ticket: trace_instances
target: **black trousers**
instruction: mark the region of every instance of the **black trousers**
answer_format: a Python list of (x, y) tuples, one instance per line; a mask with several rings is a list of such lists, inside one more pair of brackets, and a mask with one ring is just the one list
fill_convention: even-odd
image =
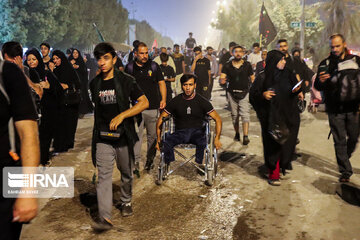
[(62, 152), (74, 147), (74, 142), (78, 119), (79, 109), (79, 105), (73, 105), (67, 106), (63, 105), (59, 111), (56, 134), (54, 141), (54, 151), (57, 152)]
[(12, 222), (13, 216), (13, 205), (16, 199), (12, 199), (4, 198), (1, 195), (0, 200), (0, 224), (1, 228), (0, 233), (0, 239), (3, 240), (16, 240), (20, 238), (21, 231), (22, 227), (22, 223), (14, 222)]
[(350, 177), (353, 173), (351, 164), (349, 159), (354, 151), (357, 143), (359, 134), (359, 113), (350, 112), (348, 113), (328, 113), (329, 122), (331, 130), (333, 137), (336, 156), (337, 161), (340, 173), (345, 177)]
[(41, 156), (40, 163), (44, 165), (49, 161), (49, 151), (52, 139), (55, 138), (56, 130), (57, 127), (58, 109), (56, 108), (47, 109), (43, 108), (42, 110), (42, 114), (41, 121), (39, 127), (40, 152)]

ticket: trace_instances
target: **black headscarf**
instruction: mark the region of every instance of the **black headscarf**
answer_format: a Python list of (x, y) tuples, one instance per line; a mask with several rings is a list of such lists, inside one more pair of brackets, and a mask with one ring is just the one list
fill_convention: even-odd
[(59, 50), (55, 50), (52, 54), (52, 59), (54, 55), (55, 56), (59, 57), (61, 60), (61, 64), (54, 69), (54, 72), (60, 82), (69, 85), (69, 87), (74, 86), (75, 86), (76, 89), (80, 89), (80, 83), (79, 78), (77, 74), (63, 52)]
[[(80, 51), (77, 49), (73, 49), (71, 55), (69, 57), (69, 62), (71, 62), (71, 60), (75, 60), (75, 64), (79, 66), (79, 68), (77, 69), (75, 69), (82, 81), (84, 81), (84, 78), (87, 82), (87, 68), (84, 60), (82, 56)], [(76, 59), (74, 58), (73, 54), (75, 50), (78, 52), (78, 58)]]
[(266, 59), (265, 74), (265, 83), (264, 85), (265, 89), (266, 89), (273, 86), (275, 84), (274, 82), (275, 70), (277, 69), (277, 65), (280, 60), (284, 57), (285, 57), (285, 54), (278, 50), (273, 50), (269, 52)]
[(42, 58), (38, 50), (33, 48), (33, 49), (28, 50), (25, 54), (26, 55), (26, 59), (24, 64), (28, 67), (30, 68), (27, 62), (27, 57), (31, 54), (35, 56), (38, 61), (38, 64), (36, 68), (34, 68), (38, 74), (41, 80), (44, 80), (45, 78), (46, 73), (45, 72), (45, 66)]

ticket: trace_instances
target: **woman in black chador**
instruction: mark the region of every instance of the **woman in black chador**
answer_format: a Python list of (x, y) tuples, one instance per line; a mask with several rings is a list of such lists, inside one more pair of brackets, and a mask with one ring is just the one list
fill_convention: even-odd
[(81, 85), (81, 100), (79, 108), (79, 113), (81, 117), (85, 114), (90, 113), (93, 111), (93, 106), (90, 100), (90, 99), (88, 91), (88, 74), (86, 65), (80, 51), (77, 49), (73, 49), (69, 59), (70, 62), (77, 73), (80, 79)]
[(79, 109), (79, 105), (80, 101), (68, 101), (67, 93), (71, 90), (80, 91), (81, 87), (79, 78), (77, 74), (63, 52), (59, 50), (55, 50), (52, 55), (52, 59), (55, 65), (54, 72), (58, 79), (63, 89), (64, 97), (60, 109), (60, 115), (57, 122), (57, 133), (54, 142), (54, 153), (65, 152), (74, 147), (74, 142), (78, 119)]
[(57, 128), (56, 123), (58, 116), (60, 104), (60, 100), (62, 97), (63, 91), (61, 86), (58, 80), (54, 74), (50, 70), (45, 70), (45, 66), (42, 58), (37, 49), (32, 49), (26, 52), (26, 58), (25, 65), (29, 67), (32, 70), (36, 71), (40, 79), (40, 84), (43, 89), (43, 94), (40, 103), (41, 115), (39, 129), (40, 148), (41, 158), (41, 164), (46, 165), (49, 160), (49, 151), (51, 142), (55, 136), (56, 128)]
[[(260, 120), (262, 126), (265, 163), (269, 170), (269, 184), (274, 185), (280, 185), (280, 169), (285, 176), (286, 169), (291, 169), (291, 161), (295, 148), (298, 131), (298, 127), (300, 120), (300, 116), (298, 106), (298, 95), (301, 91), (301, 86), (293, 90), (294, 86), (298, 83), (297, 77), (292, 66), (291, 61), (288, 61), (283, 53), (277, 50), (269, 51), (266, 61), (265, 74), (265, 80), (263, 86), (263, 97), (267, 100), (265, 112), (264, 111)], [(268, 133), (275, 120), (277, 124), (279, 124), (285, 127), (288, 131), (288, 135), (285, 141), (280, 144)], [(270, 117), (275, 115), (275, 118)]]

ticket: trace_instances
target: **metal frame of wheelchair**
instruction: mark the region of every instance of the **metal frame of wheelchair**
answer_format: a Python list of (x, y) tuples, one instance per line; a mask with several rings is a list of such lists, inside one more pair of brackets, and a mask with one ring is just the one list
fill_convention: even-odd
[[(204, 180), (206, 185), (212, 186), (214, 182), (217, 172), (218, 163), (217, 156), (217, 151), (214, 145), (214, 141), (215, 135), (210, 129), (210, 123), (212, 119), (209, 116), (205, 122), (206, 146), (204, 155), (205, 157), (205, 165), (204, 169), (201, 168), (196, 164), (192, 161), (196, 156), (195, 154), (190, 157), (187, 157), (178, 150), (180, 149), (184, 149), (188, 150), (192, 149), (196, 149), (196, 146), (192, 144), (180, 144), (174, 147), (174, 154), (179, 156), (184, 160), (180, 165), (173, 169), (170, 169), (170, 164), (165, 164), (164, 154), (161, 149), (160, 156), (160, 160), (157, 177), (156, 184), (161, 185), (170, 175), (183, 166), (188, 163), (192, 165), (202, 173), (204, 174), (205, 178)], [(173, 117), (167, 117), (163, 119), (161, 137), (161, 145), (166, 139), (166, 134), (173, 133), (174, 128)]]

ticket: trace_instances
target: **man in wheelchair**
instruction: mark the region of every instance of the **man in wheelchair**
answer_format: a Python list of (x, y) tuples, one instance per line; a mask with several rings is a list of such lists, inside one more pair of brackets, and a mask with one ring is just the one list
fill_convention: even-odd
[(157, 124), (157, 142), (156, 147), (160, 152), (161, 130), (163, 119), (170, 115), (174, 118), (175, 124), (175, 132), (166, 136), (165, 140), (162, 144), (162, 150), (164, 154), (165, 161), (167, 164), (175, 160), (174, 151), (174, 147), (179, 144), (192, 144), (196, 145), (196, 163), (202, 164), (204, 155), (204, 150), (206, 147), (206, 135), (204, 123), (209, 115), (216, 123), (216, 135), (214, 141), (214, 145), (216, 149), (221, 148), (220, 135), (221, 135), (222, 123), (220, 116), (215, 110), (210, 102), (200, 95), (195, 93), (197, 76), (190, 74), (184, 74), (180, 80), (183, 92), (171, 100), (165, 108), (158, 119)]

